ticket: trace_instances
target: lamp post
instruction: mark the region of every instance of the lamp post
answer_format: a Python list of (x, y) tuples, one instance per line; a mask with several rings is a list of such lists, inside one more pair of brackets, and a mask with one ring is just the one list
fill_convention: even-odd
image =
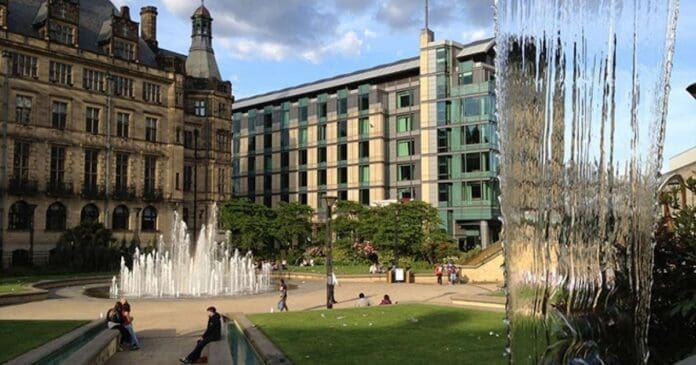
[(29, 224), (30, 232), (30, 239), (29, 256), (30, 266), (31, 264), (33, 267), (34, 260), (34, 216), (35, 210), (37, 206), (36, 204), (28, 204), (27, 207), (29, 211), (28, 214), (30, 218)]
[(193, 133), (194, 137), (194, 148), (193, 185), (193, 241), (196, 242), (197, 238), (197, 231), (196, 227), (197, 223), (197, 181), (198, 147), (198, 139), (199, 133), (198, 129), (194, 129)]
[(8, 140), (7, 136), (9, 120), (9, 107), (10, 89), (9, 85), (10, 75), (10, 67), (11, 55), (9, 51), (5, 50), (1, 52), (5, 65), (5, 77), (3, 91), (4, 95), (2, 129), (2, 141), (0, 161), (1, 165), (0, 176), (0, 272), (4, 267), (4, 249), (5, 227), (5, 211), (7, 188), (8, 190), (7, 157)]
[(334, 287), (335, 283), (333, 281), (333, 266), (332, 243), (331, 223), (332, 217), (332, 207), (335, 203), (338, 197), (328, 195), (323, 197), (326, 204), (327, 213), (326, 242), (327, 247), (326, 258), (326, 280), (327, 284), (326, 297), (326, 305), (327, 309), (332, 309), (334, 301)]
[(692, 84), (686, 88), (687, 92), (689, 92), (692, 97), (696, 99), (696, 83), (694, 83)]

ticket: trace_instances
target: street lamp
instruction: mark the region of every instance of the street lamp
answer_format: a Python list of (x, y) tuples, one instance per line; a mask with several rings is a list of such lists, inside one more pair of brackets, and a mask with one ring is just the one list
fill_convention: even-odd
[(29, 218), (30, 238), (29, 257), (30, 263), (33, 267), (34, 259), (34, 216), (35, 210), (37, 206), (36, 204), (28, 204), (27, 206)]
[(687, 92), (689, 92), (691, 96), (695, 98), (696, 100), (696, 83), (694, 83), (692, 84), (686, 88)]
[(334, 302), (334, 294), (333, 269), (332, 244), (331, 223), (332, 215), (331, 211), (333, 206), (337, 200), (337, 197), (325, 195), (323, 198), (326, 204), (327, 213), (326, 242), (327, 246), (326, 259), (326, 273), (327, 277), (326, 304), (327, 309), (332, 309)]

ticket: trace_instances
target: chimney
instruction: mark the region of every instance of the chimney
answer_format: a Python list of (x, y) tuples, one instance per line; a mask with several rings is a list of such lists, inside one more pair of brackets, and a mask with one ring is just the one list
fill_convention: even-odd
[(122, 6), (120, 9), (120, 17), (129, 20), (131, 20), (130, 15), (130, 11), (128, 6)]
[(147, 6), (141, 8), (140, 14), (141, 22), (141, 37), (151, 48), (156, 49), (158, 48), (157, 36), (157, 14), (158, 16), (157, 8), (153, 6)]

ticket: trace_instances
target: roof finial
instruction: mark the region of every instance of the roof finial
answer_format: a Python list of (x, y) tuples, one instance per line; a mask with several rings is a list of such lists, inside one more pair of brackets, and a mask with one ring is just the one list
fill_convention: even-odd
[(204, 6), (205, 0), (201, 0), (201, 6)]
[(429, 29), (429, 1), (427, 0), (425, 0), (425, 29)]

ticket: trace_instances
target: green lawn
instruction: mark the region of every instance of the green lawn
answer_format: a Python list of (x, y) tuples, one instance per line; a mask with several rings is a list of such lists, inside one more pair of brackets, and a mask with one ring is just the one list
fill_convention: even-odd
[[(338, 275), (369, 275), (369, 265), (350, 265), (338, 264), (334, 266), (334, 272)], [(307, 266), (303, 267), (297, 266), (289, 266), (287, 271), (302, 273), (311, 273), (326, 274), (326, 267), (323, 265), (318, 265), (316, 266)], [(430, 274), (434, 275), (434, 267), (432, 267), (426, 263), (416, 263), (412, 269), (415, 273), (426, 274)]]
[(75, 329), (88, 322), (84, 321), (18, 321), (0, 320), (0, 361), (1, 364), (39, 346), (49, 341)]
[(98, 276), (113, 275), (113, 273), (103, 272), (98, 273), (81, 273), (59, 274), (45, 274), (22, 276), (9, 276), (0, 278), (0, 294), (26, 291), (30, 289), (29, 286), (33, 283), (45, 280), (51, 280), (68, 279), (92, 276)]
[(458, 308), (414, 304), (408, 305), (377, 306), (368, 308), (345, 309), (249, 315), (250, 319), (282, 349), (292, 362), (299, 365), (312, 364), (378, 364), (383, 365), (396, 364), (504, 364), (506, 359), (502, 356), (505, 346), (505, 330), (502, 322), (504, 315), (499, 313)]

